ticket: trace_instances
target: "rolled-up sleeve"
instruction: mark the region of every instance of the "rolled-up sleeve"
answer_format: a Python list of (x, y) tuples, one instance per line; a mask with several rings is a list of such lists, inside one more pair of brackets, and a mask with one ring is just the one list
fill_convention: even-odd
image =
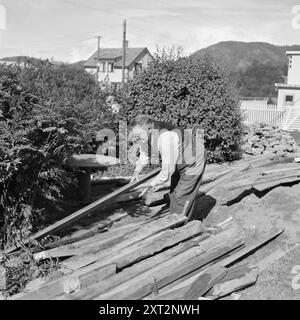
[(175, 132), (171, 131), (166, 131), (161, 133), (158, 139), (158, 149), (161, 156), (162, 163), (162, 167), (160, 173), (152, 180), (151, 185), (153, 187), (162, 184), (166, 183), (175, 170), (176, 165), (179, 155), (179, 137)]

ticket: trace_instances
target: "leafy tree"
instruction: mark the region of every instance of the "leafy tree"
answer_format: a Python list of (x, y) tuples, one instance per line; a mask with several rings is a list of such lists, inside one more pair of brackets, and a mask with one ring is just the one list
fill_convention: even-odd
[(138, 114), (146, 114), (158, 120), (168, 121), (182, 128), (204, 128), (206, 145), (209, 152), (209, 160), (217, 162), (235, 159), (239, 156), (239, 149), (242, 129), (241, 122), (242, 118), (237, 99), (234, 95), (227, 79), (222, 70), (218, 67), (209, 55), (202, 58), (179, 58), (175, 59), (166, 54), (155, 56), (154, 60), (149, 67), (131, 80), (123, 93), (124, 105), (122, 111), (124, 117), (130, 121)]
[(46, 214), (46, 208), (51, 204), (58, 206), (64, 189), (74, 182), (71, 175), (62, 168), (63, 159), (73, 153), (93, 151), (89, 143), (97, 130), (108, 124), (115, 125), (116, 119), (106, 102), (110, 90), (100, 90), (93, 79), (83, 70), (73, 69), (68, 66), (54, 66), (46, 62), (40, 62), (21, 68), (0, 66), (0, 240), (0, 245), (12, 243), (17, 239), (26, 237), (39, 228)]

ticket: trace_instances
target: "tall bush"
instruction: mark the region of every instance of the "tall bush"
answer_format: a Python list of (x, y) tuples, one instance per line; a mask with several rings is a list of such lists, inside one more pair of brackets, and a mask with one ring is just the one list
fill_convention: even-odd
[(71, 175), (62, 168), (63, 159), (72, 153), (89, 152), (91, 148), (89, 143), (96, 130), (101, 128), (109, 123), (115, 125), (114, 116), (105, 101), (110, 91), (100, 90), (91, 76), (82, 71), (66, 66), (54, 66), (46, 62), (42, 62), (24, 68), (8, 67), (0, 66), (0, 245), (10, 244), (21, 238), (25, 238), (40, 227), (46, 214), (46, 208), (52, 204), (59, 205), (63, 190), (73, 182)]

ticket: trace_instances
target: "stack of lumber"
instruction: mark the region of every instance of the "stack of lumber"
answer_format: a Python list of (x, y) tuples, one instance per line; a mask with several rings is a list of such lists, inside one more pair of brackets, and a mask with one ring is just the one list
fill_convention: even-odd
[[(210, 296), (221, 296), (228, 286), (227, 282), (232, 280), (233, 276), (221, 281), (230, 271), (230, 266), (269, 241), (281, 234), (283, 230), (276, 230), (257, 243), (247, 243), (237, 226), (233, 224), (229, 225), (225, 228), (205, 229), (200, 221), (193, 221), (185, 224), (187, 218), (176, 214), (170, 214), (157, 218), (147, 219), (138, 223), (114, 228), (105, 233), (100, 233), (79, 241), (33, 254), (36, 260), (55, 259), (60, 260), (60, 270), (61, 276), (54, 280), (44, 280), (36, 287), (32, 286), (27, 290), (14, 296), (13, 299), (22, 300), (37, 299), (41, 300), (58, 299), (97, 299), (101, 300), (159, 298), (166, 299), (197, 299), (214, 288)], [(238, 273), (238, 277), (246, 276), (251, 268), (248, 266)], [(214, 287), (219, 283), (225, 286), (224, 281), (227, 286), (218, 290)], [(243, 282), (253, 281), (253, 275)]]
[[(92, 228), (80, 231), (44, 246), (43, 249), (35, 248), (34, 259), (38, 261), (53, 259), (59, 262), (59, 277), (53, 280), (41, 279), (37, 286), (31, 285), (23, 292), (15, 296), (14, 299), (150, 299), (198, 299), (207, 294), (210, 299), (217, 299), (256, 282), (259, 270), (253, 266), (245, 265), (239, 268), (233, 265), (251, 253), (281, 234), (284, 230), (276, 230), (256, 242), (245, 240), (239, 228), (234, 225), (221, 224), (215, 228), (205, 228), (200, 221), (188, 222), (185, 216), (163, 212), (158, 215), (143, 216), (135, 220), (127, 220), (128, 213), (116, 214)], [(203, 179), (205, 183), (200, 187), (199, 194), (208, 194), (225, 182), (227, 188), (244, 188), (256, 186), (266, 187), (266, 183), (277, 183), (300, 177), (300, 170), (295, 163), (286, 163), (284, 159), (270, 155), (245, 159), (229, 165), (218, 166), (214, 165), (209, 166)], [(135, 188), (155, 176), (160, 171), (157, 169), (141, 179), (141, 181), (127, 185), (121, 188), (39, 232), (22, 244), (30, 244), (33, 240), (41, 239), (49, 234), (53, 234), (111, 201), (115, 201), (131, 191), (136, 192)], [(276, 161), (284, 163), (271, 167), (263, 167)], [(17, 246), (8, 249), (6, 253), (10, 254), (19, 248)], [(250, 179), (240, 178), (250, 173)], [(118, 226), (114, 225), (118, 221)]]
[(280, 129), (277, 125), (272, 125), (259, 123), (250, 126), (246, 128), (245, 132), (244, 141), (242, 148), (245, 153), (251, 156), (256, 155), (270, 154), (291, 153), (296, 151), (297, 144), (292, 136), (288, 133)]
[[(297, 181), (297, 177), (300, 169), (299, 164), (290, 165), (287, 163), (293, 159), (285, 155), (276, 155), (273, 154), (269, 155), (265, 155), (253, 157), (237, 161), (230, 164), (220, 165), (208, 165), (203, 176), (202, 184), (199, 190), (198, 196), (206, 194), (226, 181), (226, 187), (233, 190), (245, 187), (250, 189), (253, 187), (253, 183), (259, 180), (255, 185), (257, 186), (261, 183), (265, 184), (272, 181), (272, 187), (283, 183)], [(144, 197), (145, 204), (148, 206), (157, 206), (163, 204), (167, 201), (169, 189), (168, 187), (156, 192), (148, 192)], [(271, 166), (276, 163), (281, 164), (279, 168), (275, 170), (272, 176), (269, 172), (269, 177), (261, 177), (263, 172), (267, 172), (270, 170), (260, 171), (255, 170), (258, 168), (267, 166)], [(243, 179), (239, 178), (240, 174), (249, 171), (249, 169), (255, 169), (250, 171), (250, 178), (248, 177)], [(283, 175), (286, 170), (287, 175), (283, 177)], [(298, 168), (298, 172), (294, 170)]]
[(227, 189), (232, 190), (241, 189), (248, 190), (253, 188), (259, 191), (264, 191), (271, 188), (284, 184), (293, 183), (300, 181), (300, 167), (298, 163), (292, 164), (285, 164), (280, 166), (276, 166), (276, 168), (262, 170), (256, 172), (249, 177), (243, 178), (242, 179), (233, 181), (227, 184)]

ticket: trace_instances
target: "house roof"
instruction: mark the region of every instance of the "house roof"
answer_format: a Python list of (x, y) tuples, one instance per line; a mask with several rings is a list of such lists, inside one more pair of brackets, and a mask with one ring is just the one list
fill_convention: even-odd
[(290, 89), (294, 89), (298, 90), (300, 89), (300, 85), (293, 84), (281, 83), (275, 83), (275, 87), (279, 89), (281, 88)]
[[(105, 60), (106, 61), (108, 60), (115, 61), (115, 67), (122, 67), (123, 48), (103, 48), (101, 49), (100, 50), (100, 60)], [(127, 48), (126, 51), (125, 67), (128, 68), (133, 63), (134, 63), (141, 54), (149, 52), (147, 48), (145, 47), (141, 47), (143, 48)], [(84, 63), (84, 67), (90, 68), (95, 67), (97, 67), (97, 58), (98, 56), (97, 51)]]
[(300, 55), (300, 51), (287, 51), (286, 54), (287, 56)]

